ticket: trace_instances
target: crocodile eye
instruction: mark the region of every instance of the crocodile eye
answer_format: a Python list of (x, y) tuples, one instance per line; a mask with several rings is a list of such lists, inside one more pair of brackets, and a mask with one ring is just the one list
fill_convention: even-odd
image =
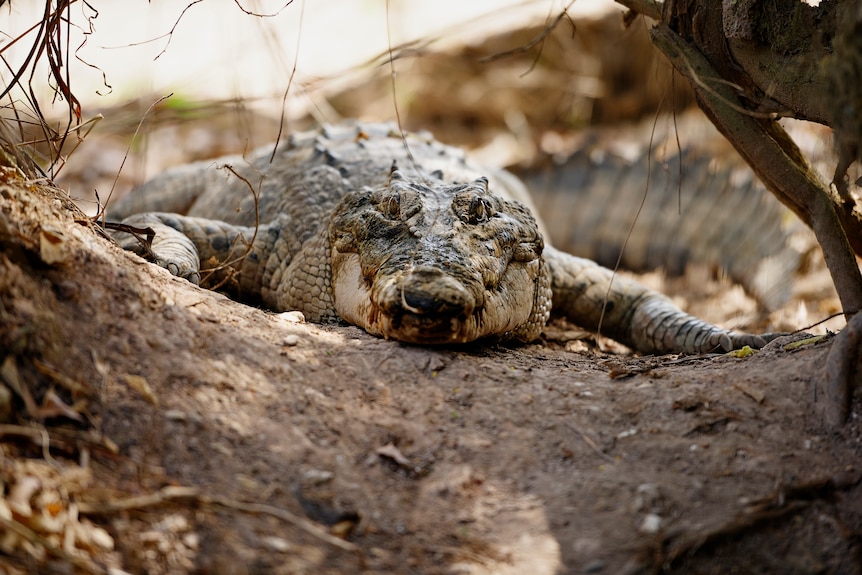
[(459, 219), (466, 224), (473, 225), (481, 224), (490, 221), (498, 212), (499, 204), (497, 199), (488, 192), (488, 180), (484, 177), (479, 177), (471, 183), (460, 187), (452, 202), (452, 209)]
[(494, 207), (488, 199), (483, 197), (474, 197), (471, 201), (469, 212), (466, 215), (466, 222), (475, 225), (489, 221), (495, 213)]
[(400, 199), (400, 194), (393, 194), (383, 199), (378, 206), (379, 211), (388, 218), (393, 219), (400, 219), (401, 214)]

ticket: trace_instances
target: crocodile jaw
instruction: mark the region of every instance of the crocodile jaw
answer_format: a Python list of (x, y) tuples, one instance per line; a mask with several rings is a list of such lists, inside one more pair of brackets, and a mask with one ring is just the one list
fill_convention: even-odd
[[(434, 281), (439, 289), (449, 293), (440, 297), (459, 303), (461, 307), (437, 314), (412, 308), (405, 300), (404, 291), (416, 283), (416, 276), (408, 271), (394, 275), (374, 278), (369, 283), (363, 276), (358, 255), (351, 253), (341, 254), (335, 251), (332, 258), (333, 290), (337, 314), (348, 322), (361, 327), (371, 334), (390, 339), (425, 345), (432, 344), (464, 343), (491, 336), (506, 337), (529, 321), (536, 296), (536, 279), (541, 271), (540, 261), (511, 263), (499, 285), (493, 290), (485, 290), (480, 297), (471, 297), (469, 291), (443, 270), (438, 270)], [(459, 291), (458, 297), (452, 297), (452, 291)]]

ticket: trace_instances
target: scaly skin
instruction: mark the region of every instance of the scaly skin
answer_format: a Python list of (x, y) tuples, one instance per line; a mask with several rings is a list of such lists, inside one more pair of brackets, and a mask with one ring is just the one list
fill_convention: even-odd
[[(682, 275), (689, 264), (702, 264), (719, 268), (741, 286), (767, 310), (779, 309), (791, 296), (794, 278), (800, 262), (800, 253), (788, 242), (793, 226), (787, 226), (787, 212), (731, 151), (718, 156), (708, 140), (680, 151), (668, 150), (666, 141), (622, 157), (612, 154), (613, 144), (605, 130), (595, 130), (596, 144), (588, 139), (564, 162), (520, 172), (551, 233), (545, 238), (559, 249), (613, 267), (622, 253), (621, 266), (630, 271), (664, 270), (670, 277)], [(631, 218), (642, 201), (634, 226)], [(684, 127), (697, 133), (698, 125)], [(716, 132), (710, 139), (722, 138)]]
[[(421, 344), (461, 343), (488, 337), (530, 342), (538, 337), (552, 309), (578, 324), (595, 331), (607, 296), (601, 332), (644, 353), (686, 352), (697, 353), (765, 343), (761, 337), (724, 330), (685, 314), (663, 296), (633, 281), (612, 277), (610, 270), (546, 246), (523, 186), (511, 174), (472, 165), (459, 150), (440, 144), (424, 133), (407, 135), (410, 156), (393, 126), (378, 124), (345, 125), (294, 136), (278, 148), (271, 164), (272, 148), (260, 150), (247, 159), (231, 158), (185, 166), (159, 176), (122, 201), (111, 214), (134, 226), (153, 226), (158, 235), (152, 247), (157, 262), (177, 275), (209, 285), (219, 283), (238, 298), (277, 310), (300, 310), (313, 322), (345, 320), (383, 337)], [(118, 237), (124, 247), (136, 249), (137, 241), (129, 237)], [(187, 216), (152, 210), (185, 211)], [(217, 266), (220, 270), (210, 275), (205, 269)], [(232, 171), (216, 169), (230, 163)]]

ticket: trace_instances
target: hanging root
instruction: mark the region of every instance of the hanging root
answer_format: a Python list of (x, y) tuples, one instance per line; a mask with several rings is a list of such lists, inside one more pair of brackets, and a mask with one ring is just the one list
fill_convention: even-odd
[(818, 381), (817, 398), (818, 410), (826, 424), (831, 427), (842, 426), (849, 417), (853, 389), (857, 386), (862, 375), (862, 354), (860, 354), (860, 343), (862, 343), (862, 313), (858, 313), (848, 321), (846, 326), (835, 338), (827, 358), (825, 379)]

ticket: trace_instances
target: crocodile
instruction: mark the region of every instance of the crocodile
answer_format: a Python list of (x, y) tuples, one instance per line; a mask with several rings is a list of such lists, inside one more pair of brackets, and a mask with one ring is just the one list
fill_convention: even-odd
[(299, 310), (309, 322), (348, 322), (380, 337), (416, 344), (454, 344), (489, 338), (520, 342), (536, 341), (552, 312), (643, 353), (702, 353), (765, 345), (766, 337), (727, 330), (684, 313), (665, 296), (589, 260), (560, 251), (544, 241), (546, 234), (522, 182), (505, 170), (475, 165), (462, 150), (439, 142), (426, 132), (403, 133), (394, 124), (348, 123), (291, 135), (281, 143), (258, 150), (245, 157), (234, 156), (177, 167), (162, 173), (120, 200), (108, 214), (129, 226), (152, 229), (156, 234), (149, 247), (125, 232), (114, 235), (124, 248), (141, 253), (174, 274), (207, 287), (217, 287), (242, 301), (277, 311)]

